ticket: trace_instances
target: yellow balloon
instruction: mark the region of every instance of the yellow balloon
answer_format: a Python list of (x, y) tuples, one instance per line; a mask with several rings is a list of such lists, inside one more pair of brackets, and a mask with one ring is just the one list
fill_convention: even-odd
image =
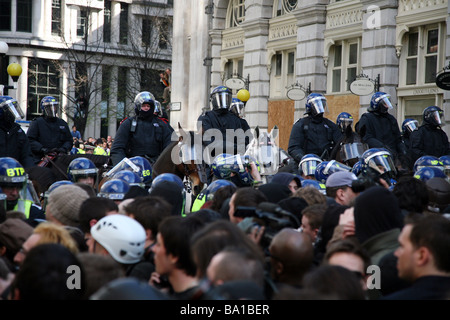
[(250, 95), (249, 91), (245, 89), (240, 89), (242, 90), (239, 90), (237, 94), (237, 98), (243, 102), (247, 102), (249, 100), (250, 96)]

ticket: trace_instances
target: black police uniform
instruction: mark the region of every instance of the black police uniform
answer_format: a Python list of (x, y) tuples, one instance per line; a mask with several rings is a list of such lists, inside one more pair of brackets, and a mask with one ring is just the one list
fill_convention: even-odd
[(448, 137), (446, 133), (439, 127), (431, 124), (425, 123), (416, 130), (410, 134), (411, 152), (414, 161), (418, 159), (419, 157), (427, 155), (438, 157), (438, 158), (444, 155), (450, 155), (450, 147)]
[[(146, 156), (152, 164), (154, 163), (163, 150), (172, 142), (171, 138), (173, 130), (168, 124), (154, 116), (151, 116), (146, 118), (140, 117), (130, 117), (123, 121), (116, 134), (110, 153), (113, 166), (117, 165), (124, 157)], [(136, 121), (135, 125), (133, 125), (133, 121)]]
[(11, 157), (15, 159), (25, 168), (33, 167), (35, 164), (33, 156), (28, 138), (26, 134), (22, 129), (20, 125), (16, 123), (8, 124), (3, 123), (2, 124), (0, 120), (0, 157)]
[(334, 146), (341, 140), (342, 134), (338, 126), (330, 120), (321, 116), (309, 116), (300, 119), (292, 126), (288, 146), (288, 154), (298, 163), (300, 162), (302, 157), (306, 154), (316, 154), (321, 158), (325, 151), (330, 153)]
[(402, 139), (400, 130), (395, 117), (388, 113), (366, 112), (361, 117), (358, 128), (360, 136), (361, 136), (364, 142), (368, 144), (369, 148), (386, 148), (392, 155), (395, 160), (406, 155), (406, 147)]
[(27, 135), (30, 142), (31, 150), (35, 158), (36, 163), (40, 161), (45, 154), (52, 150), (59, 152), (66, 153), (73, 148), (73, 137), (66, 121), (56, 117), (50, 117), (42, 116), (32, 121), (28, 130)]
[[(233, 142), (234, 146), (234, 150), (233, 154), (237, 154), (240, 150), (239, 145), (240, 141), (235, 137), (233, 141), (230, 137), (227, 137), (227, 130), (233, 130), (242, 129), (244, 133), (250, 128), (248, 124), (245, 119), (241, 119), (227, 109), (220, 109), (204, 112), (197, 120), (202, 123), (202, 127), (203, 133), (210, 129), (217, 129), (221, 132), (223, 139), (223, 153), (227, 152), (227, 141)], [(247, 131), (249, 135), (245, 137), (245, 150), (246, 150), (251, 138), (251, 132)], [(209, 145), (214, 142), (214, 137), (212, 137), (211, 140), (207, 140), (203, 139), (203, 143), (205, 147)], [(216, 154), (212, 154), (212, 156), (216, 156)]]

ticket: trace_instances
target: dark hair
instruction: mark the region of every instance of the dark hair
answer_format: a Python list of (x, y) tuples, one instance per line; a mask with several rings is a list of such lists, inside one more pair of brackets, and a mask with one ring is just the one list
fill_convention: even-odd
[(316, 204), (308, 206), (302, 210), (302, 216), (304, 216), (308, 217), (309, 221), (309, 223), (312, 229), (316, 229), (320, 228), (322, 224), (323, 218), (325, 212), (328, 207), (328, 205), (324, 204)]
[(254, 207), (258, 206), (259, 203), (267, 201), (267, 197), (264, 194), (264, 193), (259, 190), (252, 187), (241, 187), (236, 190), (234, 200), (234, 205), (236, 209), (239, 206), (243, 206)]
[(326, 296), (336, 300), (365, 300), (365, 294), (359, 278), (351, 271), (344, 267), (332, 265), (321, 265), (304, 276), (303, 280), (304, 290), (310, 290), (326, 297)]
[[(214, 194), (214, 196), (210, 209), (213, 210), (220, 212), (220, 210), (225, 200), (231, 197), (233, 193), (237, 190), (237, 187), (230, 185), (221, 188), (217, 190)], [(228, 215), (226, 218), (228, 219)]]
[[(68, 249), (60, 244), (52, 243), (47, 243), (38, 245), (29, 251), (23, 263), (12, 284), (11, 291), (14, 295), (15, 289), (19, 290), (19, 300), (79, 300), (83, 299), (86, 288), (84, 270), (78, 258)], [(77, 266), (80, 277), (74, 277), (74, 285), (77, 285), (77, 280), (80, 286), (75, 289), (70, 289), (68, 284), (72, 283), (70, 278), (76, 273), (68, 272), (70, 266)]]
[(410, 240), (414, 248), (425, 247), (432, 253), (436, 268), (441, 271), (450, 272), (450, 220), (440, 215), (428, 215), (413, 223), (413, 227), (410, 236)]
[(124, 207), (125, 213), (133, 215), (135, 220), (139, 222), (146, 230), (150, 230), (152, 232), (152, 236), (156, 238), (156, 237), (160, 223), (166, 218), (170, 216), (170, 213), (172, 208), (170, 204), (164, 199), (160, 197), (156, 196), (147, 196), (143, 197), (138, 197)]
[(425, 209), (426, 211), (429, 199), (427, 188), (425, 182), (412, 176), (402, 176), (397, 182), (394, 187), (392, 191), (397, 198), (398, 199), (400, 208), (405, 210), (409, 212), (415, 212), (422, 213)]
[(91, 227), (89, 222), (94, 219), (98, 221), (105, 216), (107, 212), (114, 211), (118, 211), (118, 205), (112, 200), (108, 198), (98, 197), (91, 197), (84, 200), (80, 207), (79, 214), (79, 226), (81, 230), (85, 233), (90, 232)]
[(166, 254), (171, 254), (177, 258), (176, 267), (185, 271), (189, 276), (196, 276), (196, 266), (191, 257), (190, 250), (190, 241), (193, 234), (204, 226), (204, 222), (200, 219), (196, 217), (191, 217), (171, 216), (163, 220), (159, 227), (159, 233), (163, 240)]
[(354, 239), (342, 239), (334, 242), (329, 245), (326, 251), (323, 262), (327, 263), (331, 256), (337, 253), (350, 253), (360, 257), (364, 263), (364, 270), (367, 270), (367, 268), (371, 263), (370, 257), (367, 251), (361, 245), (357, 240), (353, 238)]

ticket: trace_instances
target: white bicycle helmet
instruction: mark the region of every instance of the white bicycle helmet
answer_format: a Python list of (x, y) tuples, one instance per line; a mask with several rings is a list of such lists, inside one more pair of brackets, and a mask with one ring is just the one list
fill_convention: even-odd
[(123, 264), (133, 264), (139, 262), (144, 254), (146, 235), (145, 230), (141, 224), (132, 218), (121, 214), (115, 214), (102, 217), (91, 229), (91, 233), (94, 239), (103, 246), (116, 261)]

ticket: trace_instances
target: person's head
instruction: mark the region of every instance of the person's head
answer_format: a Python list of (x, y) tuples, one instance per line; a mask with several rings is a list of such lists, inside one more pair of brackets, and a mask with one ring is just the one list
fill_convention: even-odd
[(207, 276), (210, 282), (214, 285), (221, 285), (226, 282), (238, 280), (248, 280), (253, 281), (261, 287), (264, 287), (264, 271), (265, 273), (264, 265), (257, 255), (256, 257), (253, 252), (240, 247), (228, 247), (213, 256), (207, 269)]
[(119, 210), (118, 205), (112, 200), (107, 198), (99, 197), (93, 197), (87, 199), (81, 204), (79, 212), (79, 226), (81, 230), (86, 234), (90, 234), (91, 227), (96, 224), (98, 220), (99, 220), (107, 215), (113, 214), (117, 214)]
[(360, 281), (361, 279), (350, 270), (340, 265), (321, 265), (304, 276), (303, 287), (304, 290), (310, 290), (325, 299), (338, 300), (365, 300), (366, 296)]
[(237, 98), (232, 98), (232, 102), (230, 107), (230, 111), (235, 114), (239, 117), (242, 115), (242, 112), (245, 106), (244, 102), (243, 102)]
[(13, 263), (14, 265), (14, 258), (18, 253), (21, 249), (26, 240), (31, 236), (33, 232), (33, 228), (28, 223), (23, 220), (19, 218), (8, 218), (4, 222), (0, 224), (0, 256), (4, 258), (11, 270), (14, 270)]
[(370, 112), (374, 112), (383, 114), (384, 113), (388, 113), (389, 110), (393, 108), (392, 104), (390, 100), (391, 96), (388, 94), (384, 92), (377, 92), (372, 95), (372, 96), (368, 110)]
[(440, 108), (436, 106), (430, 106), (426, 108), (425, 108), (423, 112), (423, 123), (431, 125), (437, 127), (442, 125), (443, 114), (443, 110)]
[(414, 131), (418, 129), (419, 125), (419, 123), (416, 119), (408, 118), (402, 122), (402, 127), (401, 125), (402, 130), (402, 134), (407, 137)]
[(124, 208), (126, 214), (139, 222), (145, 228), (147, 239), (147, 246), (157, 240), (156, 237), (160, 223), (167, 217), (171, 216), (171, 205), (164, 198), (155, 196), (147, 196), (145, 197), (138, 197), (128, 204)]
[(270, 181), (272, 183), (277, 183), (285, 185), (291, 190), (292, 194), (301, 187), (301, 181), (299, 177), (298, 176), (288, 172), (279, 172), (274, 175)]
[(271, 277), (276, 281), (296, 285), (301, 284), (304, 274), (308, 272), (312, 266), (314, 254), (313, 247), (310, 237), (306, 234), (302, 233), (290, 228), (284, 228), (275, 234), (269, 246), (270, 260), (270, 267)]
[(326, 196), (323, 194), (316, 188), (312, 186), (304, 186), (296, 191), (293, 195), (293, 197), (297, 197), (302, 198), (309, 204), (307, 205), (320, 204), (326, 204), (327, 202)]
[(334, 199), (338, 204), (345, 205), (350, 205), (353, 201), (357, 194), (353, 191), (352, 186), (353, 181), (357, 180), (355, 173), (342, 171), (340, 172), (336, 172), (330, 175), (325, 183), (326, 187), (326, 195), (329, 197)]
[(109, 180), (102, 184), (102, 185), (97, 196), (99, 197), (103, 197), (112, 200), (118, 204), (125, 199), (125, 195), (129, 192), (130, 188), (130, 185), (126, 182), (120, 179), (119, 179), (114, 178)]
[(47, 220), (56, 223), (68, 226), (77, 227), (79, 226), (79, 213), (82, 202), (90, 197), (88, 193), (78, 186), (70, 184), (60, 186), (51, 192), (48, 198), (48, 202), (46, 208), (46, 212)]
[(19, 199), (21, 190), (26, 188), (28, 178), (25, 170), (21, 164), (15, 159), (11, 157), (0, 157), (0, 186), (3, 192), (6, 196), (7, 203), (14, 202)]
[(232, 196), (229, 203), (229, 212), (230, 221), (234, 223), (238, 223), (244, 219), (241, 217), (235, 217), (234, 214), (236, 210), (239, 206), (253, 207), (257, 207), (259, 203), (267, 201), (266, 195), (257, 189), (250, 187), (242, 187), (237, 189), (235, 193)]
[(148, 194), (154, 197), (160, 197), (167, 201), (171, 206), (170, 214), (174, 216), (182, 216), (184, 213), (184, 201), (185, 197), (184, 188), (180, 186), (177, 182), (163, 180), (157, 183), (152, 183), (152, 187), (149, 189)]
[(77, 254), (79, 250), (76, 242), (67, 229), (63, 226), (50, 222), (42, 222), (34, 228), (33, 232), (22, 245), (21, 249), (18, 251), (14, 257), (14, 263), (20, 266), (26, 258), (31, 249), (41, 244), (50, 243), (55, 243), (60, 244), (70, 250), (72, 253)]
[(154, 253), (155, 269), (161, 275), (168, 275), (170, 281), (170, 275), (177, 271), (181, 271), (188, 276), (195, 277), (197, 272), (195, 263), (192, 258), (190, 251), (190, 241), (193, 234), (204, 226), (204, 222), (198, 218), (190, 217), (173, 216), (163, 220), (159, 226), (156, 244), (151, 248)]
[(353, 119), (354, 120), (351, 114), (347, 112), (342, 112), (337, 116), (336, 123), (342, 133), (346, 132), (347, 128), (348, 127), (352, 127), (353, 123)]
[(326, 97), (322, 94), (318, 93), (312, 93), (307, 96), (305, 106), (305, 114), (307, 114), (312, 117), (318, 117), (323, 116), (324, 112), (328, 111), (327, 106), (327, 101)]
[(58, 117), (59, 107), (59, 102), (52, 96), (47, 96), (43, 98), (42, 99), (40, 104), (41, 112), (42, 110), (44, 116), (50, 118), (54, 118)]
[(112, 214), (102, 218), (90, 229), (91, 236), (87, 241), (90, 253), (96, 253), (104, 255), (110, 255), (119, 263), (126, 265), (136, 264), (142, 259), (145, 249), (145, 243), (146, 237), (145, 230), (141, 224), (135, 220), (127, 216), (120, 214)]
[(409, 212), (414, 212), (421, 213), (428, 208), (427, 207), (429, 200), (428, 194), (425, 182), (421, 180), (411, 176), (402, 176), (397, 182), (394, 186), (392, 192), (398, 199), (400, 208), (405, 210)]
[(302, 157), (298, 167), (299, 171), (304, 179), (315, 179), (315, 173), (317, 165), (321, 163), (323, 160), (318, 156), (314, 154), (307, 154)]
[(409, 282), (413, 282), (419, 278), (424, 276), (439, 275), (448, 275), (450, 272), (450, 220), (440, 215), (426, 215), (422, 218), (405, 225), (398, 239), (400, 245), (394, 254), (398, 258), (397, 265), (398, 273), (399, 277)]
[(323, 216), (328, 206), (324, 204), (315, 204), (307, 207), (302, 211), (302, 218), (301, 222), (302, 232), (306, 234), (311, 238), (311, 243), (315, 243), (323, 220)]
[(11, 293), (13, 300), (80, 300), (84, 298), (85, 287), (85, 277), (84, 270), (76, 255), (67, 248), (60, 244), (54, 243), (47, 243), (38, 245), (30, 250), (12, 284)]
[(155, 105), (155, 98), (153, 94), (147, 91), (143, 91), (136, 95), (134, 102), (136, 116), (143, 117), (141, 118), (146, 118), (153, 117)]
[(232, 92), (228, 87), (222, 86), (218, 86), (213, 89), (210, 95), (210, 99), (213, 110), (229, 110), (232, 102)]
[(17, 100), (9, 96), (0, 96), (0, 123), (6, 126), (6, 127), (10, 127), (16, 120), (20, 120), (24, 118), (24, 115), (21, 109)]
[(372, 148), (365, 151), (362, 155), (360, 160), (361, 162), (361, 174), (365, 176), (371, 177), (375, 180), (382, 178), (386, 180), (390, 184), (390, 179), (396, 179), (397, 175), (397, 171), (392, 154), (387, 149), (383, 148)]
[(369, 253), (354, 239), (344, 239), (333, 242), (329, 245), (322, 261), (323, 264), (334, 265), (338, 265), (346, 268), (355, 273), (362, 280), (363, 288), (367, 290), (366, 275), (367, 269), (371, 263)]
[(72, 127), (72, 131), (75, 132), (77, 131), (77, 128), (74, 124)]
[(83, 157), (74, 158), (70, 163), (68, 167), (67, 172), (68, 179), (74, 183), (78, 182), (81, 183), (85, 183), (93, 187), (95, 187), (98, 177), (98, 169), (92, 160), (88, 158)]
[(213, 256), (227, 247), (237, 247), (242, 248), (247, 251), (251, 251), (253, 256), (258, 256), (261, 261), (264, 261), (264, 257), (263, 252), (259, 246), (254, 242), (235, 224), (227, 220), (221, 219), (207, 224), (193, 235), (191, 239), (190, 248), (192, 256), (197, 266), (197, 277), (200, 278), (206, 277), (207, 269)]
[(400, 210), (398, 199), (396, 197), (391, 191), (381, 186), (374, 186), (359, 194), (355, 199), (354, 211), (355, 231), (355, 235), (358, 240), (362, 244), (374, 236), (394, 229), (401, 229), (403, 226), (403, 216)]

